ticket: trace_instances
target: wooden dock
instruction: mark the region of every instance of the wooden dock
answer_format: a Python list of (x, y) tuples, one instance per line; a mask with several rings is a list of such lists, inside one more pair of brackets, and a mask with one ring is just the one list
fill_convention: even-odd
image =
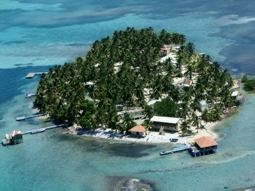
[(28, 99), (36, 96), (36, 93), (26, 93), (25, 98), (27, 98)]
[(32, 134), (36, 134), (44, 132), (48, 130), (58, 128), (67, 126), (65, 124), (61, 124), (59, 125), (53, 125), (48, 127), (36, 129), (30, 130), (22, 133), (22, 135)]
[(46, 114), (33, 114), (35, 115), (27, 116), (26, 115), (22, 116), (16, 117), (16, 121), (24, 121), (28, 119), (36, 118), (37, 117), (43, 116)]
[(165, 155), (172, 154), (180, 152), (189, 150), (190, 149), (190, 145), (186, 144), (184, 146), (176, 148), (173, 149), (168, 151), (164, 151), (160, 152), (161, 157), (163, 155)]
[(41, 76), (42, 74), (46, 74), (49, 72), (31, 72), (27, 74), (25, 78), (28, 79), (32, 79), (36, 76)]

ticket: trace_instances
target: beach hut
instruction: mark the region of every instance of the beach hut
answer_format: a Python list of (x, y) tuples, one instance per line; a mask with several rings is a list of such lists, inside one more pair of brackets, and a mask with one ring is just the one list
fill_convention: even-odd
[(179, 123), (180, 125), (181, 118), (172, 117), (158, 116), (153, 116), (150, 121), (151, 121), (152, 125), (152, 130), (157, 130), (155, 131), (161, 130), (163, 131), (174, 132), (178, 131)]
[(138, 137), (145, 137), (147, 133), (147, 129), (143, 126), (142, 125), (138, 125), (136, 126), (132, 127), (134, 128), (129, 129), (130, 134)]

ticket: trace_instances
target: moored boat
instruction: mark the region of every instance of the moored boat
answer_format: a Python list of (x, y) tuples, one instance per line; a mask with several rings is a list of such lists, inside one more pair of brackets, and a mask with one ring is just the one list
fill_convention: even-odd
[(169, 138), (170, 142), (177, 142), (178, 140), (178, 138), (170, 138), (170, 140)]

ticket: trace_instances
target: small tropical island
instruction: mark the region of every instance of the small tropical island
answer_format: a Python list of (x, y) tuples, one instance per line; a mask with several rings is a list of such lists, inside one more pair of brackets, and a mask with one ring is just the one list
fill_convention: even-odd
[(109, 138), (113, 136), (124, 140), (129, 136), (131, 141), (135, 137), (147, 142), (169, 142), (169, 138), (174, 141), (184, 136), (195, 135), (201, 130), (205, 130), (228, 114), (233, 112), (242, 99), (239, 89), (239, 82), (232, 79), (231, 75), (209, 56), (196, 51), (194, 44), (187, 41), (184, 35), (163, 30), (156, 32), (151, 28), (136, 29), (131, 27), (124, 30), (114, 32), (112, 36), (95, 41), (85, 56), (76, 58), (74, 62), (50, 68), (48, 73), (42, 74), (37, 91), (34, 106), (42, 113), (46, 113), (56, 124), (64, 123), (70, 125), (73, 133), (91, 136), (96, 134), (105, 135)]

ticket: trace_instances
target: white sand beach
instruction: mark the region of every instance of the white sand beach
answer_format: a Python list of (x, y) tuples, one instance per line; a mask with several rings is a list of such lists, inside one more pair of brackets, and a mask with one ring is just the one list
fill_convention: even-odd
[[(174, 133), (164, 133), (164, 135), (160, 135), (159, 132), (149, 131), (147, 135), (145, 137), (141, 138), (133, 137), (129, 135), (125, 135), (121, 133), (107, 128), (107, 129), (100, 128), (93, 130), (89, 131), (89, 130), (81, 132), (81, 136), (91, 137), (105, 139), (121, 141), (126, 141), (140, 143), (151, 143), (155, 144), (166, 143), (170, 143), (170, 139), (178, 139), (178, 141), (174, 143), (182, 144), (194, 142), (194, 138), (195, 139), (202, 136), (210, 136), (216, 139), (217, 139), (218, 135), (213, 131), (215, 127), (220, 122), (216, 122), (212, 123), (208, 123), (206, 124), (204, 129), (199, 129), (195, 134), (188, 136), (183, 136), (179, 133), (178, 132)], [(68, 128), (69, 133), (76, 135), (79, 131), (75, 130), (78, 129), (72, 126)]]

